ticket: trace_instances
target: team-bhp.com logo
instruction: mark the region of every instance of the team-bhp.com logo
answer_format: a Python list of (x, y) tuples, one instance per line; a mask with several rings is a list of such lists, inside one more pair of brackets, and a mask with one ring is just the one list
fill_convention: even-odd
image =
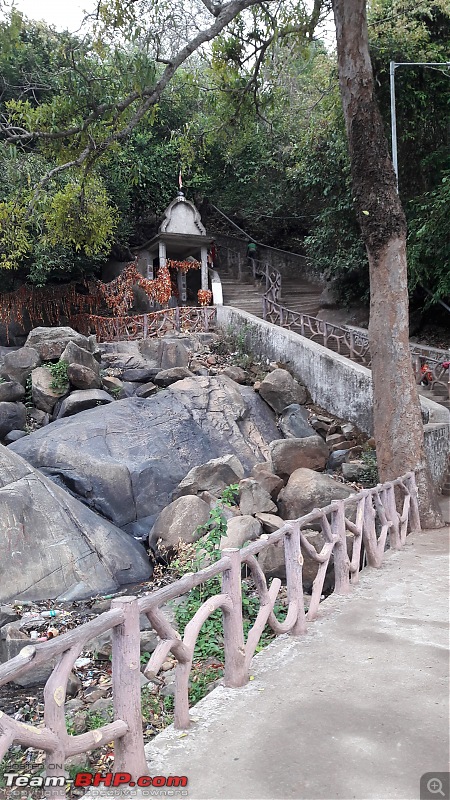
[[(96, 787), (108, 787), (113, 788), (123, 787), (160, 790), (153, 793), (156, 795), (174, 796), (175, 792), (165, 791), (175, 789), (180, 790), (187, 786), (188, 780), (186, 776), (153, 776), (145, 775), (133, 780), (131, 773), (121, 772), (99, 773), (93, 774), (86, 772), (81, 772), (76, 775), (72, 786), (81, 788)], [(49, 776), (45, 777), (21, 775), (17, 773), (5, 773), (4, 777), (7, 787), (12, 788), (38, 787), (43, 788), (62, 787), (73, 782), (62, 776)], [(181, 792), (182, 795), (187, 795), (187, 792)]]

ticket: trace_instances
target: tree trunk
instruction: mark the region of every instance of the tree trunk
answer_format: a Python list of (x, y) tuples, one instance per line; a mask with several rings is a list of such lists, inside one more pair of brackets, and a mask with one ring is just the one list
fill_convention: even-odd
[(409, 335), (406, 242), (406, 219), (397, 193), (395, 177), (381, 118), (373, 89), (373, 75), (369, 52), (365, 0), (334, 0), (333, 5), (336, 28), (339, 80), (350, 154), (354, 199), (368, 256), (370, 275), (370, 314), (369, 333), (374, 395), (374, 430), (380, 479), (386, 481), (412, 470), (416, 471), (422, 527), (434, 527), (442, 524), (424, 449), (424, 438), (419, 399), (409, 347)]

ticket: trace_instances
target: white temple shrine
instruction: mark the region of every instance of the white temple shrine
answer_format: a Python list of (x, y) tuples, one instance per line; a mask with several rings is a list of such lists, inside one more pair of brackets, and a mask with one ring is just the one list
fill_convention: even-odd
[(165, 267), (167, 261), (179, 261), (194, 260), (201, 263), (201, 270), (191, 270), (187, 273), (177, 269), (177, 280), (179, 304), (187, 304), (189, 294), (192, 299), (199, 289), (208, 289), (208, 253), (213, 241), (213, 237), (207, 235), (198, 210), (193, 203), (185, 198), (184, 194), (180, 191), (177, 196), (166, 209), (158, 233), (146, 245), (139, 255), (139, 270), (149, 279), (153, 279), (156, 275), (158, 267)]

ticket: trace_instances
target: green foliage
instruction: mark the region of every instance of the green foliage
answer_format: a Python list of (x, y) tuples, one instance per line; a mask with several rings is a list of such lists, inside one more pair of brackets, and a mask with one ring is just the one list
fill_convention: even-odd
[(231, 484), (222, 491), (220, 500), (221, 499), (224, 504), (228, 506), (234, 506), (237, 504), (239, 497), (239, 484)]
[(52, 389), (58, 392), (64, 392), (69, 388), (68, 365), (66, 361), (60, 360), (55, 363), (49, 363), (44, 365), (50, 372), (52, 376), (52, 381), (50, 385)]
[(450, 297), (450, 238), (447, 234), (450, 203), (450, 169), (443, 173), (442, 182), (431, 192), (426, 193), (412, 203), (411, 208), (412, 218), (409, 225), (408, 252), (410, 285), (413, 289), (419, 284), (429, 289), (432, 293), (434, 299)]
[(378, 484), (379, 480), (376, 451), (374, 448), (369, 448), (364, 450), (361, 456), (361, 459), (365, 467), (364, 473), (361, 482), (364, 486), (369, 488)]
[(32, 395), (32, 378), (31, 374), (27, 376), (25, 384), (25, 406), (28, 408), (32, 408), (34, 405)]
[[(220, 557), (219, 545), (221, 537), (226, 534), (226, 519), (219, 505), (210, 512), (210, 519), (204, 526), (200, 526), (197, 530), (208, 534), (192, 545), (185, 551), (183, 560), (179, 559), (173, 561), (171, 566), (179, 573), (184, 574), (197, 571), (204, 566), (205, 558), (212, 563)], [(204, 661), (212, 657), (222, 662), (224, 657), (222, 613), (220, 609), (211, 614), (202, 626), (194, 651), (194, 661)], [(184, 601), (175, 607), (175, 619), (181, 632), (206, 600), (221, 593), (221, 583), (218, 577), (209, 580), (191, 590)], [(256, 618), (260, 606), (259, 599), (252, 588), (251, 581), (243, 580), (242, 585), (242, 602), (244, 637), (247, 635)], [(257, 648), (257, 652), (267, 645), (274, 635), (268, 627), (261, 638)], [(227, 497), (234, 496), (236, 490), (233, 484), (223, 491)], [(280, 611), (281, 605), (276, 603), (275, 610)], [(201, 679), (202, 686), (211, 681)]]
[(68, 184), (54, 195), (44, 213), (44, 218), (47, 229), (47, 238), (51, 245), (57, 245), (66, 243), (73, 246), (76, 251), (83, 249), (87, 256), (92, 256), (109, 250), (112, 244), (114, 231), (117, 225), (117, 215), (114, 209), (110, 204), (106, 191), (98, 179), (90, 177), (83, 181), (76, 180)]

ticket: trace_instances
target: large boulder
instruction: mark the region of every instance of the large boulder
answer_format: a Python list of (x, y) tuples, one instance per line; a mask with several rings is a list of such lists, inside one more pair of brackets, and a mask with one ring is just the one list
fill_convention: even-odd
[(114, 401), (110, 394), (103, 390), (97, 389), (91, 389), (87, 390), (75, 390), (67, 397), (63, 401), (57, 415), (58, 419), (72, 416), (86, 410), (102, 405), (113, 403)]
[(287, 370), (278, 368), (268, 374), (261, 383), (259, 389), (259, 394), (273, 409), (276, 413), (281, 414), (286, 407), (292, 404), (298, 404), (302, 405), (306, 402), (308, 397), (306, 388), (297, 382)]
[(262, 531), (262, 527), (260, 522), (252, 516), (249, 515), (235, 516), (227, 521), (227, 530), (226, 535), (221, 538), (220, 545), (220, 549), (231, 548), (241, 548), (245, 542), (252, 541), (260, 535)]
[(160, 338), (149, 338), (140, 342), (140, 352), (148, 359), (155, 362), (159, 366), (161, 370), (166, 370), (179, 367), (187, 367), (191, 356), (190, 350), (193, 349), (192, 341), (190, 337), (178, 337), (169, 336)]
[(184, 495), (197, 495), (201, 492), (206, 491), (218, 497), (227, 486), (237, 483), (243, 478), (244, 474), (243, 466), (237, 457), (233, 455), (227, 455), (216, 459), (212, 459), (205, 463), (192, 469), (179, 484), (173, 494), (173, 498), (175, 499)]
[(70, 341), (78, 345), (83, 349), (92, 351), (95, 345), (92, 339), (86, 337), (69, 327), (37, 327), (30, 332), (25, 343), (25, 347), (33, 348), (39, 355), (42, 361), (47, 361), (58, 360), (61, 356)]
[(0, 371), (0, 376), (9, 381), (16, 381), (24, 386), (28, 377), (36, 367), (40, 366), (41, 360), (37, 351), (30, 347), (24, 347), (4, 354), (3, 361)]
[(24, 430), (26, 423), (26, 408), (22, 403), (0, 402), (0, 439), (2, 439), (9, 433), (14, 430)]
[(92, 353), (72, 341), (70, 341), (65, 348), (61, 356), (61, 361), (67, 362), (68, 366), (68, 376), (71, 384), (78, 389), (84, 390), (101, 388), (102, 384), (100, 376), (100, 364), (94, 357)]
[(263, 463), (255, 465), (250, 476), (253, 478), (268, 492), (274, 501), (277, 497), (284, 485), (283, 479), (276, 475), (271, 470), (271, 465), (268, 461)]
[(257, 480), (249, 478), (241, 481), (239, 485), (239, 504), (242, 515), (253, 515), (259, 512), (273, 513), (277, 511), (277, 507), (273, 501), (270, 495)]
[(208, 521), (210, 512), (209, 505), (195, 495), (186, 495), (170, 503), (159, 515), (149, 536), (149, 543), (153, 548), (160, 538), (164, 546), (169, 547), (175, 546), (179, 540), (188, 543), (194, 542), (206, 533), (197, 529)]
[(166, 388), (176, 382), (192, 376), (194, 374), (186, 367), (173, 367), (159, 371), (153, 378), (154, 383), (158, 386)]
[(237, 456), (245, 470), (251, 470), (254, 464), (265, 459), (268, 453), (268, 443), (277, 430), (273, 417), (271, 427), (264, 417), (264, 435), (259, 427), (261, 399), (248, 404), (236, 383), (223, 376), (209, 377), (194, 377), (181, 381), (147, 399), (133, 398), (116, 401), (105, 407), (92, 409), (54, 423), (33, 433), (24, 440), (9, 447), (68, 488), (87, 504), (121, 527), (135, 521), (159, 512), (171, 502), (174, 489), (192, 468), (227, 453)]
[(286, 438), (302, 438), (316, 435), (316, 431), (309, 423), (307, 410), (297, 403), (295, 403), (286, 407), (282, 413), (278, 421), (278, 425), (281, 431)]
[(22, 401), (25, 396), (25, 389), (19, 382), (15, 381), (4, 381), (0, 383), (0, 402), (13, 402)]
[[(102, 343), (98, 346), (101, 352), (102, 365), (107, 368), (119, 369), (124, 371), (133, 370), (146, 370), (145, 374), (151, 379), (158, 370), (158, 364), (154, 361), (150, 363), (148, 359), (140, 352), (139, 346), (140, 342), (136, 341), (123, 341), (121, 342)], [(138, 378), (132, 377), (126, 377), (125, 380), (135, 380)], [(147, 373), (149, 369), (153, 369), (151, 373)], [(146, 376), (143, 380), (147, 380)]]
[(271, 442), (270, 447), (270, 453), (273, 472), (280, 476), (290, 475), (296, 470), (303, 467), (315, 470), (324, 469), (329, 455), (329, 448), (319, 435), (315, 434), (314, 435), (299, 439), (282, 439)]
[(0, 562), (0, 603), (12, 600), (77, 599), (116, 591), (123, 585), (147, 580), (151, 572), (145, 549), (131, 537), (94, 513), (27, 463), (9, 448), (0, 446), (0, 549), (2, 556)]
[[(280, 493), (278, 500), (278, 505), (281, 517), (286, 520), (291, 519), (296, 519), (308, 513), (314, 509), (327, 506), (334, 500), (344, 499), (354, 494), (355, 490), (335, 480), (329, 475), (318, 473), (306, 468), (299, 468), (292, 473), (285, 488)], [(13, 447), (20, 446), (20, 442)]]
[(53, 388), (52, 384), (54, 379), (49, 369), (45, 367), (38, 367), (31, 372), (32, 392), (32, 399), (35, 406), (42, 411), (51, 414), (58, 400), (66, 394), (68, 390), (68, 385), (59, 389)]

